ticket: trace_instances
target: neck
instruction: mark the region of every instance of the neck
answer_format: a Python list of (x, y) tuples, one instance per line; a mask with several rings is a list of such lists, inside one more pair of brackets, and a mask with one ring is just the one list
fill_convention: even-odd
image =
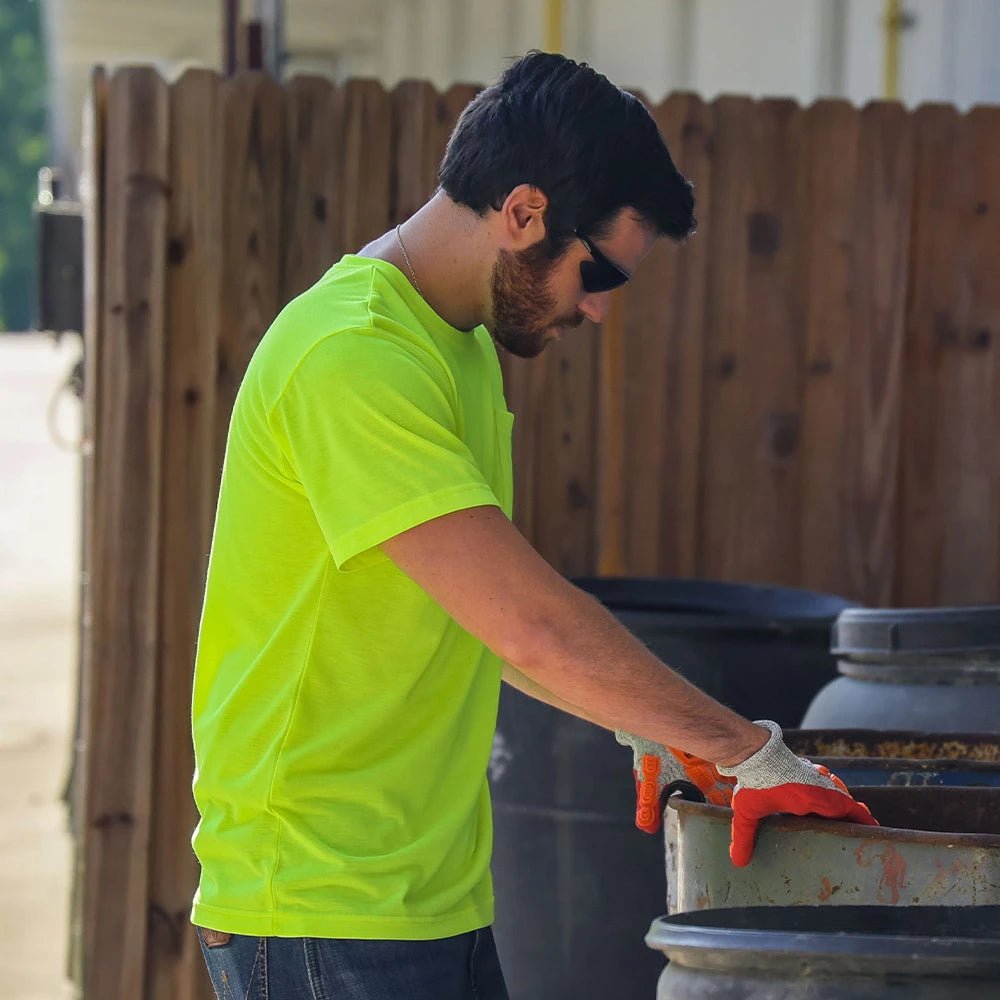
[(358, 255), (386, 260), (396, 266), (411, 282), (415, 279), (425, 300), (444, 321), (459, 329), (470, 330), (487, 321), (490, 296), (490, 279), (495, 251), (488, 238), (487, 227), (471, 210), (458, 205), (442, 192), (438, 192), (402, 225), (401, 235), (412, 270), (412, 275), (393, 229), (363, 248)]

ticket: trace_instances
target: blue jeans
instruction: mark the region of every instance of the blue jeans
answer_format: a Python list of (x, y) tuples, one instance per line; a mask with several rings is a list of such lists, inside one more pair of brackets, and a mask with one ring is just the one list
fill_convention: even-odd
[(490, 927), (453, 937), (425, 941), (258, 937), (229, 934), (198, 928), (198, 937), (218, 1000), (509, 1000)]

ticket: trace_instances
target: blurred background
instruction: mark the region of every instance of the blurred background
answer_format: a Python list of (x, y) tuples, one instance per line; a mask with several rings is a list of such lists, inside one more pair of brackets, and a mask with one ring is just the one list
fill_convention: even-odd
[(977, 0), (508, 0), (170, 0), (0, 0), (0, 483), (0, 854), (0, 983), (8, 1000), (50, 1000), (74, 995), (66, 977), (72, 856), (63, 797), (71, 756), (76, 692), (80, 527), (80, 366), (84, 278), (81, 203), (88, 182), (81, 150), (84, 107), (92, 66), (153, 65), (169, 81), (193, 65), (229, 72), (251, 65), (284, 79), (303, 72), (333, 78), (374, 77), (390, 88), (404, 78), (426, 79), (442, 90), (454, 82), (489, 82), (510, 58), (532, 47), (549, 48), (589, 62), (616, 82), (658, 102), (671, 91), (692, 91), (709, 100), (722, 93), (790, 97), (803, 104), (829, 96), (860, 104), (887, 97), (911, 106), (943, 101), (960, 109), (1000, 102), (1000, 1)]

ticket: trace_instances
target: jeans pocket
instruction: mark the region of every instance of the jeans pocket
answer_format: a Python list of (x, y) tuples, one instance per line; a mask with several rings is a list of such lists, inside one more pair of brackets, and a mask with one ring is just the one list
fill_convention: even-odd
[(478, 929), (472, 932), (472, 945), (470, 950), (468, 972), (469, 984), (475, 992), (477, 988), (477, 954), (479, 949), (482, 931)]
[(211, 981), (218, 1000), (267, 1000), (267, 952), (265, 939), (221, 932), (198, 927), (198, 938)]
[(318, 942), (311, 938), (304, 938), (302, 942), (306, 976), (312, 1000), (330, 1000), (321, 965)]

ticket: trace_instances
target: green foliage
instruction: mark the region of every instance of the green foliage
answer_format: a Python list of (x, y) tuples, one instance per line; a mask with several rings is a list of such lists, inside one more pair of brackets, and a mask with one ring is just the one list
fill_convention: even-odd
[(47, 162), (48, 142), (46, 126), (46, 69), (42, 43), (41, 4), (36, 0), (0, 0), (0, 329), (27, 329), (32, 319), (35, 283), (35, 231), (32, 208), (37, 186), (37, 170)]

